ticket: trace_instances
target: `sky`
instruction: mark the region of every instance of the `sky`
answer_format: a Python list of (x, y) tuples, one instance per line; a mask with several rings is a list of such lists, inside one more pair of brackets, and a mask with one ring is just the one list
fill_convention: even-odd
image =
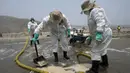
[[(20, 18), (29, 18), (34, 17), (35, 19), (40, 21), (52, 11), (55, 9), (57, 9), (59, 10), (66, 15), (66, 16), (69, 20), (71, 24), (76, 25), (87, 25), (87, 16), (83, 15), (80, 14), (81, 10), (80, 6), (81, 4), (84, 0), (0, 0), (0, 15), (5, 15), (12, 16)], [(129, 9), (130, 5), (130, 0), (96, 0), (96, 3), (105, 9), (106, 14), (109, 20), (112, 24), (113, 25), (130, 25), (129, 22), (130, 24), (130, 7)]]

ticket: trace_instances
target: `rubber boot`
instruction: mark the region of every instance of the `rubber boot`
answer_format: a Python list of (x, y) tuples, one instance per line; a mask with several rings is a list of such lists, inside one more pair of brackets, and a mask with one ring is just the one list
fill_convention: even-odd
[(32, 46), (33, 45), (33, 41), (31, 39), (30, 41), (30, 46)]
[(108, 63), (108, 58), (107, 54), (103, 56), (101, 56), (102, 62), (101, 61), (100, 66), (103, 68), (101, 69), (105, 69), (104, 70), (108, 68), (109, 64)]
[(70, 59), (67, 55), (67, 51), (63, 51), (63, 57), (68, 60), (69, 59)]
[(58, 53), (57, 52), (53, 52), (54, 56), (55, 57), (54, 62), (58, 63), (59, 59), (58, 61)]
[(40, 44), (39, 40), (37, 40), (37, 44)]
[(86, 71), (86, 73), (98, 73), (99, 65), (100, 61), (93, 60), (92, 63), (92, 68), (91, 66), (90, 70)]

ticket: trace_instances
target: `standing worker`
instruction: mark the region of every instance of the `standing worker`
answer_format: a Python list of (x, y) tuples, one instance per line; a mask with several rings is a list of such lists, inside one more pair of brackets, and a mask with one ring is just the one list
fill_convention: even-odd
[[(110, 27), (110, 23), (109, 23), (104, 10), (103, 8), (98, 6), (98, 5), (95, 4), (95, 0), (85, 0), (82, 4), (81, 6), (82, 10), (81, 14), (82, 13), (83, 13), (88, 16), (88, 25), (89, 29), (92, 39), (93, 42), (94, 40), (93, 48), (92, 46), (91, 53), (92, 67), (87, 71), (85, 72), (88, 73), (98, 73), (99, 67), (99, 66), (105, 69), (108, 67), (108, 61), (107, 52), (107, 48), (110, 43), (112, 39), (112, 31)], [(99, 61), (103, 60), (102, 61), (102, 62)]]
[[(31, 18), (30, 21), (29, 20), (27, 27), (28, 25), (28, 32), (30, 36), (30, 45), (31, 47), (33, 43), (32, 39), (34, 36), (34, 30), (36, 29), (37, 25), (37, 23), (36, 23), (34, 18)], [(37, 40), (38, 45), (39, 44), (39, 40)]]
[(35, 43), (35, 39), (36, 41), (39, 35), (39, 32), (43, 29), (47, 27), (50, 29), (51, 35), (51, 41), (52, 41), (51, 43), (53, 51), (53, 52), (55, 59), (54, 58), (55, 63), (58, 63), (59, 62), (58, 58), (58, 54), (57, 51), (58, 53), (58, 48), (59, 44), (58, 43), (60, 42), (63, 52), (63, 57), (68, 60), (69, 58), (67, 55), (68, 48), (68, 44), (67, 37), (70, 37), (70, 31), (71, 27), (69, 22), (65, 15), (63, 14), (58, 10), (53, 10), (55, 11), (50, 12), (50, 14), (43, 19), (43, 20), (38, 26), (35, 31), (35, 34), (33, 40)]
[(121, 27), (119, 26), (117, 27), (118, 35), (120, 33)]

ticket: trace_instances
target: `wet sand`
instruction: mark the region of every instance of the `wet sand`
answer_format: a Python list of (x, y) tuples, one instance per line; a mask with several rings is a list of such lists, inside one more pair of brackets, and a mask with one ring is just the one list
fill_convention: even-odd
[[(121, 38), (123, 39), (113, 39), (110, 45), (109, 46), (108, 52), (109, 62), (110, 65), (107, 71), (105, 72), (99, 72), (102, 73), (129, 73), (130, 63), (129, 64), (130, 60), (130, 38), (124, 39), (126, 38)], [(5, 41), (4, 44), (1, 42), (0, 43), (0, 66), (1, 64), (0, 69), (1, 73), (28, 73), (30, 72), (26, 70), (21, 68), (17, 65), (15, 64), (14, 59), (16, 55), (22, 48), (24, 44), (24, 41), (21, 42), (17, 41), (17, 43), (14, 41), (10, 42), (7, 43)], [(53, 54), (49, 51), (51, 51), (50, 48), (52, 46), (49, 46), (50, 42), (47, 38), (46, 40), (40, 40), (40, 41), (42, 45), (40, 45), (38, 46), (39, 50), (39, 52), (45, 56), (51, 64), (52, 62), (53, 64)], [(35, 53), (34, 48), (29, 48), (28, 50), (27, 48), (23, 56), (21, 56), (20, 61), (25, 64), (32, 66), (34, 66), (33, 62), (32, 61), (32, 60), (35, 55)], [(62, 53), (59, 54), (61, 54), (60, 57), (60, 61), (63, 61), (62, 57)], [(72, 54), (68, 54), (71, 56), (75, 53), (73, 52), (68, 52)], [(73, 59), (75, 59), (74, 57)], [(46, 53), (48, 54), (45, 54)]]

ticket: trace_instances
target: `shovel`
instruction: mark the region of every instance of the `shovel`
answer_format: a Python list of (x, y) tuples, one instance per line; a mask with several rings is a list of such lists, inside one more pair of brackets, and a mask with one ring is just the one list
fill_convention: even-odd
[(41, 55), (40, 57), (38, 54), (37, 45), (38, 44), (34, 43), (36, 53), (37, 57), (38, 58), (34, 58), (33, 61), (34, 63), (39, 65), (41, 67), (45, 66), (49, 63), (45, 61), (47, 60)]

